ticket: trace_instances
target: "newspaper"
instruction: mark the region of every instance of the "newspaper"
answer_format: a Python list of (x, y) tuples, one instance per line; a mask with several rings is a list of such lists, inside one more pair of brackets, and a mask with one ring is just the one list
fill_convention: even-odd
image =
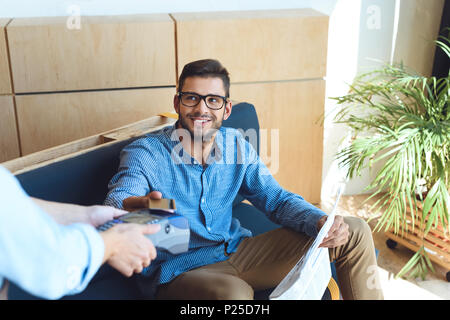
[(334, 221), (336, 209), (341, 195), (343, 191), (343, 187), (339, 186), (334, 206), (325, 223), (320, 230), (312, 244), (306, 253), (297, 263), (269, 296), (270, 300), (320, 300), (325, 292), (331, 277), (331, 269), (328, 248), (319, 248), (319, 246), (329, 231)]

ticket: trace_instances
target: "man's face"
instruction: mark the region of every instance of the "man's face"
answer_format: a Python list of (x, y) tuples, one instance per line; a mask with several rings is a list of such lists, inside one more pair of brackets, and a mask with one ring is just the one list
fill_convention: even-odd
[[(222, 124), (222, 121), (227, 119), (231, 113), (232, 106), (230, 102), (226, 101), (221, 109), (215, 110), (208, 108), (203, 99), (194, 107), (189, 107), (182, 104), (177, 94), (174, 98), (174, 107), (179, 116), (179, 123), (181, 127), (189, 131), (192, 137), (194, 137), (195, 129), (198, 135), (200, 129), (202, 136), (208, 140), (211, 136), (211, 134), (220, 128)], [(180, 91), (185, 92), (196, 93), (203, 96), (208, 95), (213, 95), (224, 96), (226, 95), (222, 79), (215, 77), (201, 77), (195, 76), (186, 78), (183, 87)]]

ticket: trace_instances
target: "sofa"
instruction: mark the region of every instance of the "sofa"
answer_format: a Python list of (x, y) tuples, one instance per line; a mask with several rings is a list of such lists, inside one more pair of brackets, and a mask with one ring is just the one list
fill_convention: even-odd
[[(134, 137), (100, 148), (20, 174), (16, 176), (27, 193), (31, 196), (46, 200), (84, 205), (102, 204), (108, 191), (107, 186), (109, 181), (118, 169), (120, 150), (138, 137)], [(142, 299), (133, 277), (127, 278), (107, 265), (103, 265), (87, 287), (81, 294), (63, 297), (62, 300), (79, 299)], [(264, 214), (248, 203), (243, 202), (243, 198), (238, 195), (233, 204), (233, 216), (239, 219), (242, 226), (251, 230), (256, 235), (280, 227), (269, 220)], [(259, 132), (259, 124), (257, 114), (254, 106), (248, 103), (238, 103), (233, 108), (231, 116), (223, 122), (223, 126), (238, 128), (245, 130), (252, 128)], [(8, 299), (37, 299), (11, 283)], [(255, 299), (267, 299), (272, 289), (255, 292)], [(259, 135), (254, 147), (259, 154)], [(330, 298), (330, 293), (328, 289), (323, 298)]]

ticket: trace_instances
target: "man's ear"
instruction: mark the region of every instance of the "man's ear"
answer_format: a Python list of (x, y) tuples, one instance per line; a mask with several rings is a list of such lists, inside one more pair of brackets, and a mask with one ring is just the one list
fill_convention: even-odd
[(231, 100), (228, 100), (225, 105), (224, 115), (223, 120), (227, 120), (231, 114), (232, 110), (232, 104)]
[(177, 94), (175, 94), (173, 100), (173, 102), (174, 108), (177, 114), (179, 114), (180, 104), (179, 98)]

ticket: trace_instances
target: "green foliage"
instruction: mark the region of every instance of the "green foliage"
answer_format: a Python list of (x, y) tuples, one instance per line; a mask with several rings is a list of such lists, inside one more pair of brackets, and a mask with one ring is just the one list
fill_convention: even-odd
[[(348, 178), (352, 178), (361, 174), (361, 170), (377, 162), (384, 163), (371, 183), (367, 186), (367, 190), (375, 190), (371, 197), (380, 195), (379, 199), (371, 208), (382, 213), (375, 229), (377, 231), (393, 228), (395, 233), (404, 232), (408, 229), (407, 216), (414, 222), (419, 216), (418, 201), (423, 202), (420, 228), (425, 235), (440, 222), (447, 234), (449, 230), (450, 186), (450, 110), (449, 105), (450, 83), (450, 74), (444, 78), (424, 77), (407, 70), (402, 64), (396, 65), (388, 64), (377, 70), (363, 74), (356, 78), (347, 95), (334, 98), (342, 108), (334, 119), (338, 123), (343, 123), (352, 128), (353, 136), (351, 144), (336, 155), (340, 165), (348, 169)], [(423, 275), (430, 264), (423, 246), (405, 266), (399, 274), (403, 275), (411, 270), (410, 276)], [(450, 58), (449, 37), (440, 37), (436, 43)], [(417, 191), (424, 180), (427, 191), (424, 198)]]
[(405, 276), (405, 274), (409, 272), (409, 277), (414, 278), (420, 277), (424, 280), (427, 273), (428, 269), (432, 270), (434, 273), (434, 269), (429, 259), (426, 254), (425, 247), (421, 246), (420, 248), (414, 255), (405, 265), (399, 272), (396, 276), (396, 278)]

